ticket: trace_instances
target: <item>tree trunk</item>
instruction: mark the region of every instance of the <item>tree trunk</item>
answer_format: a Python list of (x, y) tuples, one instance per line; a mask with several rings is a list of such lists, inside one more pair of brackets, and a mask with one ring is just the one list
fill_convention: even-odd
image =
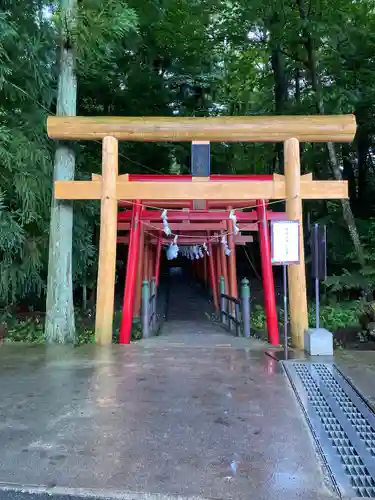
[[(279, 31), (283, 29), (283, 26), (280, 22), (279, 15), (275, 11), (272, 15), (267, 24), (268, 24), (270, 33), (271, 61), (274, 83), (274, 87), (275, 115), (281, 115), (285, 114), (285, 108), (288, 98), (288, 78), (286, 73), (285, 62), (281, 49)], [(275, 148), (275, 152), (276, 154), (273, 163), (273, 172), (278, 173), (283, 172), (283, 164), (284, 160), (283, 149), (283, 143), (276, 143)]]
[(358, 186), (356, 210), (358, 216), (365, 219), (369, 218), (369, 205), (372, 204), (372, 189), (369, 177), (369, 158), (372, 158), (369, 154), (371, 143), (371, 133), (368, 125), (371, 121), (371, 119), (368, 106), (365, 105), (361, 106), (357, 106), (355, 114), (356, 116), (358, 127), (356, 138), (357, 161), (358, 175)]
[[(75, 328), (72, 277), (72, 243), (73, 211), (72, 202), (58, 201), (53, 196), (51, 210), (47, 295), (45, 333), (46, 343), (68, 343), (75, 341)], [(75, 70), (75, 59), (73, 50), (71, 33), (76, 19), (77, 0), (61, 0), (61, 28), (60, 71), (58, 83), (57, 110), (57, 116), (76, 116), (77, 84)], [(59, 143), (56, 150), (54, 165), (54, 180), (73, 180), (75, 169), (75, 153), (68, 144)]]
[(297, 67), (295, 71), (295, 101), (298, 111), (299, 111), (301, 103), (301, 98), (300, 75), (300, 69)]
[(350, 203), (352, 207), (357, 207), (357, 188), (355, 175), (352, 163), (350, 159), (350, 144), (343, 144), (341, 149), (342, 153), (343, 169), (343, 179), (348, 181), (349, 191), (349, 195)]
[[(307, 64), (310, 75), (312, 87), (315, 94), (316, 102), (316, 107), (318, 114), (324, 114), (324, 105), (322, 95), (322, 88), (319, 75), (313, 38), (308, 28), (308, 18), (305, 6), (304, 0), (296, 0), (300, 16), (303, 23), (302, 33), (303, 37), (303, 42), (307, 55)], [(343, 212), (343, 217), (348, 228), (349, 233), (353, 243), (358, 261), (362, 268), (365, 264), (365, 258), (350, 203), (348, 199), (342, 199), (341, 201)], [(342, 180), (342, 174), (336, 153), (334, 144), (330, 141), (327, 145), (328, 153), (332, 172), (336, 180)]]

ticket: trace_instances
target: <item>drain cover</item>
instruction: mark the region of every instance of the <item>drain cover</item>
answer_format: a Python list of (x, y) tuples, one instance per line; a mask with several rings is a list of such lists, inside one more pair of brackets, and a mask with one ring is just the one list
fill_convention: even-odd
[(285, 361), (283, 364), (302, 407), (318, 445), (328, 466), (341, 495), (346, 497), (365, 498), (375, 498), (375, 415), (333, 364), (292, 361)]

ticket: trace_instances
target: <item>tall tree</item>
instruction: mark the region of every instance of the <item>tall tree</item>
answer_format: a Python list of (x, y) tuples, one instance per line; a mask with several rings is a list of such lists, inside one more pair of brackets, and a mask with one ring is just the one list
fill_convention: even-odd
[[(310, 28), (310, 20), (309, 11), (304, 0), (296, 0), (297, 5), (301, 21), (302, 31), (302, 39), (306, 52), (307, 59), (306, 62), (311, 81), (311, 85), (315, 95), (316, 109), (319, 114), (324, 114), (325, 110), (322, 92), (323, 92), (317, 58), (317, 52), (315, 46), (317, 42)], [(359, 235), (357, 229), (355, 220), (349, 199), (342, 199), (341, 201), (343, 212), (343, 216), (355, 249), (356, 256), (361, 267), (365, 267), (365, 258)], [(327, 146), (329, 158), (333, 175), (335, 179), (340, 181), (343, 179), (338, 158), (336, 152), (334, 144), (328, 141)], [(320, 11), (318, 14), (321, 15)]]
[[(45, 338), (48, 343), (60, 343), (73, 342), (75, 338), (75, 329), (72, 274), (72, 249), (73, 209), (72, 202), (57, 200), (53, 195), (51, 210), (47, 295), (45, 332)], [(57, 110), (57, 116), (76, 116), (77, 96), (77, 83), (74, 44), (75, 25), (77, 21), (77, 0), (61, 0), (60, 25), (60, 71), (58, 79)], [(54, 180), (73, 180), (75, 172), (75, 153), (70, 144), (64, 143), (59, 143), (56, 149), (54, 167)]]

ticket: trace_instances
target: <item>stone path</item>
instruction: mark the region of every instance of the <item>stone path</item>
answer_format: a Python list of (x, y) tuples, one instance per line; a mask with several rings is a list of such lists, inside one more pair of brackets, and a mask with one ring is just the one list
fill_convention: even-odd
[(209, 301), (206, 293), (198, 283), (191, 281), (185, 276), (177, 276), (171, 277), (170, 286), (167, 315), (167, 319), (164, 323), (160, 336), (147, 339), (141, 341), (142, 345), (146, 346), (162, 345), (160, 346), (174, 345), (215, 347), (218, 346), (229, 346), (241, 348), (262, 349), (266, 349), (266, 343), (254, 339), (236, 338), (233, 333), (227, 332), (213, 317), (214, 309), (213, 304)]

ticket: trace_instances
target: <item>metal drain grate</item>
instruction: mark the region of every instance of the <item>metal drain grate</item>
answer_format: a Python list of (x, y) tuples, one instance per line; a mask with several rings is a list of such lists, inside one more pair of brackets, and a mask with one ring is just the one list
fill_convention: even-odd
[(363, 400), (345, 379), (333, 364), (292, 361), (284, 361), (283, 365), (291, 381), (315, 437), (341, 495), (346, 497), (367, 498), (375, 498), (375, 414), (371, 411)]

